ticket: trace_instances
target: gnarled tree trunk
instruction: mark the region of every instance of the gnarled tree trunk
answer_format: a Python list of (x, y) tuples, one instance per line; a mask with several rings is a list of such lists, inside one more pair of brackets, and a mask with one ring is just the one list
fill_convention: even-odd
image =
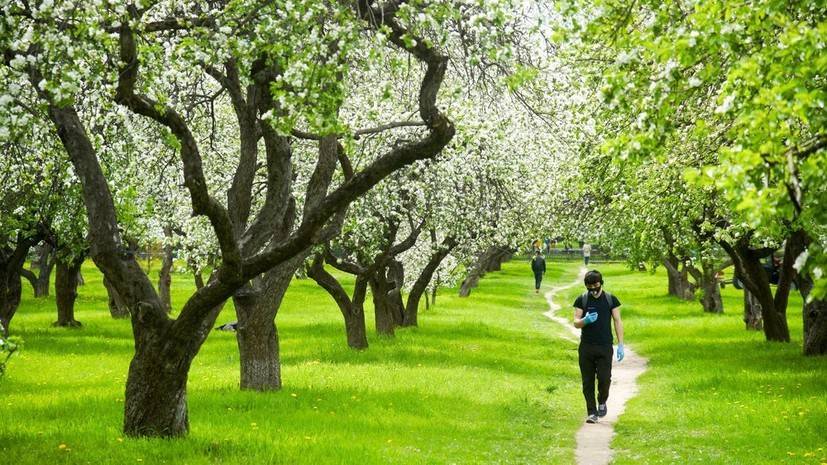
[(307, 268), (307, 275), (315, 281), (332, 296), (344, 318), (348, 346), (354, 349), (363, 349), (368, 347), (365, 322), (364, 305), (367, 292), (368, 280), (364, 274), (357, 274), (352, 300), (335, 277), (325, 270), (321, 256), (317, 254), (311, 266)]
[(694, 300), (694, 286), (690, 283), (688, 270), (685, 264), (677, 257), (671, 254), (667, 258), (662, 261), (666, 269), (668, 278), (668, 286), (669, 294), (684, 300)]
[(147, 335), (144, 340), (136, 344), (136, 352), (130, 364), (126, 387), (124, 419), (124, 433), (129, 436), (178, 437), (186, 435), (189, 429), (186, 392), (189, 367), (201, 344), (169, 345), (155, 335)]
[(799, 287), (799, 291), (804, 300), (803, 313), (803, 354), (810, 356), (824, 355), (827, 354), (827, 300), (821, 299), (814, 299), (808, 302), (808, 298), (813, 287), (813, 280), (808, 276), (800, 275), (797, 281)]
[(39, 241), (39, 237), (26, 238), (19, 234), (14, 248), (6, 246), (0, 246), (0, 323), (3, 327), (3, 335), (7, 337), (9, 332), (10, 323), (20, 304), (22, 291), (21, 274), (29, 249)]
[(791, 233), (785, 242), (784, 257), (777, 288), (774, 296), (770, 287), (769, 278), (761, 263), (761, 259), (771, 255), (773, 251), (769, 249), (754, 249), (750, 247), (750, 235), (746, 235), (733, 244), (721, 241), (721, 246), (727, 251), (736, 267), (736, 272), (743, 283), (745, 289), (760, 306), (763, 319), (763, 327), (765, 336), (768, 341), (790, 342), (789, 328), (786, 317), (786, 310), (791, 284), (796, 275), (793, 265), (796, 258), (806, 247), (807, 239), (806, 235), (802, 229)]
[(431, 281), (434, 274), (442, 262), (456, 245), (456, 240), (452, 237), (448, 237), (443, 242), (438, 250), (432, 254), (428, 262), (421, 272), (410, 291), (408, 296), (404, 314), (403, 326), (418, 326), (418, 309), (420, 300), (423, 294), (425, 294), (426, 300), (426, 310), (429, 305), (426, 291), (428, 285)]
[(103, 281), (104, 287), (106, 288), (108, 296), (108, 306), (111, 316), (116, 319), (121, 319), (128, 318), (130, 314), (129, 308), (124, 300), (106, 276), (104, 276)]
[[(171, 244), (166, 243), (163, 248), (163, 256), (161, 268), (159, 272), (159, 279), (158, 286), (159, 296), (167, 312), (171, 312), (171, 294), (170, 296), (173, 261), (173, 248)], [(164, 236), (168, 239), (172, 239), (172, 230), (168, 227), (164, 227)]]
[(388, 336), (395, 336), (396, 319), (394, 316), (394, 303), (387, 297), (391, 289), (389, 283), (377, 273), (370, 277), (369, 280), (374, 306), (375, 322), (376, 331), (381, 335)]
[(79, 327), (83, 325), (74, 318), (74, 307), (77, 296), (78, 278), (79, 271), (83, 262), (83, 257), (71, 259), (58, 259), (56, 265), (55, 289), (57, 312), (57, 320), (53, 326), (68, 327)]
[(0, 322), (3, 328), (3, 336), (8, 337), (9, 331), (10, 323), (18, 308), (21, 300), (22, 287), (19, 273), (15, 272), (0, 264)]
[(238, 323), (236, 336), (240, 357), (240, 389), (262, 391), (279, 390), (282, 386), (278, 330), (275, 322), (280, 305), (297, 268), (304, 262), (305, 252), (255, 279), (234, 296), (234, 301)]
[(459, 297), (468, 297), (470, 294), (472, 289), (478, 286), (480, 279), (484, 276), (493, 255), (497, 254), (497, 250), (495, 246), (491, 246), (478, 254), (477, 258), (470, 268), (460, 287), (459, 294), (458, 292)]
[(743, 319), (745, 323), (745, 328), (748, 330), (754, 330), (759, 331), (763, 330), (762, 304), (746, 289), (744, 289), (744, 315)]
[(723, 305), (720, 290), (720, 286), (718, 280), (716, 279), (717, 269), (713, 263), (703, 263), (700, 286), (702, 290), (700, 301), (705, 312), (723, 314)]
[(53, 247), (48, 243), (44, 241), (38, 249), (38, 257), (36, 262), (38, 270), (37, 277), (33, 284), (34, 296), (37, 298), (49, 296), (50, 290), (50, 279), (52, 271), (55, 265), (55, 252)]

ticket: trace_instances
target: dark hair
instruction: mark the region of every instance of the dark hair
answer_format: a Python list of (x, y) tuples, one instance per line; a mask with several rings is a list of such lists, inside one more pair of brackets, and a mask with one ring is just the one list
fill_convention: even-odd
[(595, 284), (599, 282), (602, 286), (603, 282), (602, 274), (596, 270), (592, 270), (587, 272), (584, 279), (584, 283), (587, 285)]

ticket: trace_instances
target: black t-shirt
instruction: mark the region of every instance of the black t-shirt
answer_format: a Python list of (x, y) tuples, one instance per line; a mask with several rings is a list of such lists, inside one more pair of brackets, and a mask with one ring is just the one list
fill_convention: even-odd
[(588, 294), (585, 306), (582, 301), (583, 295), (578, 296), (574, 303), (574, 307), (583, 309), (583, 317), (588, 313), (598, 312), (598, 319), (594, 322), (583, 327), (581, 331), (581, 342), (590, 344), (609, 345), (613, 345), (613, 338), (611, 328), (611, 310), (621, 305), (618, 299), (612, 294), (610, 304), (604, 291), (599, 298), (595, 298)]

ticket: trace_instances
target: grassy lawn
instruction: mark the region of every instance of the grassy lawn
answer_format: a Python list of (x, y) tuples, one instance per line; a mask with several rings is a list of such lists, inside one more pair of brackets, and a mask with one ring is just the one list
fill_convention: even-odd
[[(796, 291), (791, 298), (788, 313), (792, 342), (788, 344), (766, 342), (762, 332), (746, 332), (742, 320), (742, 292), (730, 287), (723, 291), (725, 315), (704, 314), (698, 302), (682, 302), (667, 295), (665, 274), (631, 272), (621, 265), (594, 265), (604, 273), (606, 288), (622, 301), (626, 341), (650, 361), (648, 371), (639, 378), (640, 392), (630, 403), (617, 425), (613, 446), (617, 451), (614, 464), (702, 464), (706, 465), (827, 464), (827, 358), (806, 358), (801, 355), (802, 325), (801, 300)], [(582, 287), (568, 291), (566, 303), (572, 302)]]
[[(369, 313), (369, 350), (358, 352), (347, 349), (342, 319), (331, 298), (309, 280), (294, 281), (278, 316), (285, 388), (280, 392), (264, 394), (238, 391), (238, 352), (233, 333), (213, 332), (195, 360), (189, 377), (190, 436), (180, 440), (137, 440), (124, 438), (121, 432), (124, 384), (132, 349), (129, 322), (110, 319), (100, 275), (89, 263), (83, 271), (88, 283), (80, 289), (76, 318), (85, 324), (82, 329), (72, 330), (49, 327), (55, 319), (54, 298), (34, 300), (26, 287), (23, 304), (12, 323), (12, 332), (26, 340), (23, 352), (12, 360), (0, 387), (0, 455), (17, 464), (98, 464), (163, 463), (188, 464), (495, 464), (573, 464), (573, 433), (582, 421), (576, 354), (571, 344), (556, 337), (562, 329), (542, 316), (545, 300), (533, 292), (533, 279), (525, 261), (506, 264), (502, 272), (488, 274), (469, 299), (457, 299), (455, 290), (443, 290), (434, 309), (422, 312), (419, 329), (400, 330), (394, 340), (375, 337), (372, 327), (372, 309)], [(190, 276), (174, 276), (173, 301), (180, 306), (192, 289)], [(577, 272), (574, 268), (551, 265), (545, 281), (570, 282)], [(235, 320), (229, 305), (219, 318), (219, 323)]]

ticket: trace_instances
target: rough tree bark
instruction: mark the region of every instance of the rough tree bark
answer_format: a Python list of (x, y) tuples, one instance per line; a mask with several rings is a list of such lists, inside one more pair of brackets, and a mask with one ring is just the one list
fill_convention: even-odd
[(52, 271), (55, 265), (55, 252), (53, 246), (44, 240), (38, 248), (36, 265), (38, 270), (35, 281), (33, 283), (34, 294), (35, 298), (45, 297), (49, 296), (50, 290), (50, 280)]
[(689, 280), (689, 272), (684, 261), (670, 253), (668, 257), (663, 260), (664, 267), (666, 268), (669, 286), (669, 294), (684, 300), (694, 300), (695, 288)]
[(0, 323), (3, 327), (3, 335), (8, 337), (10, 323), (20, 304), (22, 291), (21, 274), (29, 249), (39, 241), (39, 237), (27, 237), (19, 233), (14, 247), (6, 246), (0, 246)]
[(721, 266), (717, 266), (711, 261), (703, 261), (700, 270), (693, 266), (686, 266), (686, 269), (695, 281), (694, 288), (699, 288), (702, 290), (699, 300), (705, 312), (712, 313), (723, 313), (723, 305), (720, 290), (720, 285), (716, 277), (718, 272), (729, 266), (731, 261)]
[(376, 275), (369, 277), (369, 281), (374, 305), (375, 321), (375, 327), (378, 334), (385, 336), (394, 336), (397, 323), (397, 319), (394, 315), (394, 303), (388, 297), (388, 293), (391, 292), (391, 284), (386, 280)]
[(460, 286), (459, 297), (468, 297), (472, 289), (478, 286), (480, 279), (493, 267), (493, 263), (504, 256), (501, 248), (496, 246), (492, 245), (480, 253)]
[(808, 299), (813, 287), (812, 277), (802, 274), (796, 281), (801, 295), (804, 301), (803, 312), (803, 355), (812, 356), (827, 355), (827, 300), (821, 299), (814, 299), (808, 302)]
[(107, 291), (108, 299), (108, 307), (112, 318), (121, 319), (129, 318), (130, 312), (128, 305), (121, 296), (116, 288), (112, 284), (108, 278), (104, 275), (103, 280), (103, 285)]
[(743, 320), (745, 324), (745, 328), (749, 331), (753, 330), (756, 331), (763, 331), (762, 305), (753, 295), (749, 290), (744, 289), (744, 311)]
[(356, 278), (352, 299), (337, 280), (324, 269), (324, 257), (317, 253), (311, 265), (306, 268), (308, 277), (315, 281), (331, 295), (337, 304), (344, 319), (348, 346), (354, 349), (364, 349), (368, 347), (366, 331), (364, 308), (368, 285), (365, 273), (356, 273)]
[(278, 331), (275, 321), (281, 303), (296, 270), (304, 261), (306, 253), (286, 262), (252, 280), (250, 284), (234, 295), (233, 299), (238, 320), (236, 335), (240, 358), (240, 388), (245, 390), (268, 391), (281, 389), (282, 385)]
[(723, 304), (720, 289), (720, 284), (716, 278), (717, 268), (711, 263), (705, 263), (702, 267), (702, 278), (700, 284), (702, 291), (700, 301), (705, 312), (719, 314), (723, 313)]
[(428, 309), (427, 288), (440, 264), (447, 257), (457, 244), (456, 239), (450, 236), (444, 239), (437, 251), (433, 253), (409, 292), (405, 308), (403, 326), (418, 326), (418, 309), (420, 300), (423, 294), (425, 294), (426, 300), (426, 307)]
[[(171, 297), (170, 293), (171, 287), (173, 260), (173, 247), (168, 241), (163, 248), (163, 256), (161, 268), (159, 272), (159, 276), (158, 289), (160, 297), (165, 309), (168, 313), (171, 311)], [(163, 228), (165, 238), (169, 241), (172, 237), (172, 230), (169, 226)]]
[(796, 258), (806, 247), (806, 234), (801, 229), (793, 232), (786, 239), (778, 286), (774, 295), (771, 289), (769, 279), (760, 260), (772, 254), (773, 249), (754, 249), (750, 247), (751, 234), (746, 234), (733, 244), (721, 240), (720, 244), (732, 259), (736, 267), (737, 274), (743, 283), (745, 289), (760, 306), (763, 320), (763, 327), (765, 338), (769, 341), (790, 342), (790, 336), (786, 316), (786, 312), (789, 294), (793, 280), (797, 276), (793, 264)]
[(56, 265), (55, 289), (57, 312), (57, 320), (52, 326), (69, 327), (78, 327), (82, 326), (81, 322), (76, 320), (74, 314), (74, 307), (77, 296), (78, 280), (78, 274), (85, 257), (80, 255), (80, 257), (67, 259), (58, 258)]
[(379, 268), (370, 279), (370, 285), (375, 308), (382, 308), (382, 312), (386, 314), (394, 327), (402, 326), (404, 319), (404, 305), (402, 297), (402, 288), (404, 284), (404, 273), (401, 263), (393, 257), (389, 257), (386, 261), (385, 266)]

